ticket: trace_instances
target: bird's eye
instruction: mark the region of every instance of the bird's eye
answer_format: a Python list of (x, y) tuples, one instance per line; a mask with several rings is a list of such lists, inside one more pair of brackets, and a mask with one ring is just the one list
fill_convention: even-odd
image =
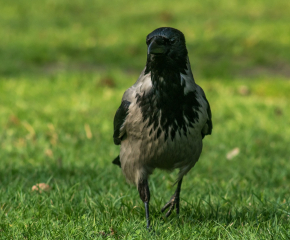
[(177, 39), (173, 38), (171, 40), (170, 38), (170, 43), (173, 44), (174, 44), (176, 40)]

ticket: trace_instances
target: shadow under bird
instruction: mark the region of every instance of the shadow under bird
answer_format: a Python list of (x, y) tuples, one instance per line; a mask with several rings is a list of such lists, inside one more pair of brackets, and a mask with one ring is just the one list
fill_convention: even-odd
[(155, 30), (147, 36), (146, 43), (148, 47), (146, 65), (136, 83), (124, 92), (121, 104), (116, 113), (114, 120), (114, 143), (120, 146), (120, 154), (113, 162), (121, 167), (127, 181), (136, 185), (141, 199), (144, 203), (147, 223), (147, 227), (150, 227), (149, 210), (150, 193), (148, 183), (148, 178), (155, 168), (167, 170), (179, 169), (179, 174), (177, 178), (177, 189), (169, 201), (162, 209), (162, 212), (169, 208), (166, 214), (167, 218), (174, 209), (179, 213), (179, 206), (181, 186), (183, 177), (195, 164), (198, 160), (202, 151), (202, 141), (205, 135), (211, 134), (212, 126), (210, 106), (201, 87), (195, 83), (191, 69), (183, 33), (175, 28), (163, 27)]

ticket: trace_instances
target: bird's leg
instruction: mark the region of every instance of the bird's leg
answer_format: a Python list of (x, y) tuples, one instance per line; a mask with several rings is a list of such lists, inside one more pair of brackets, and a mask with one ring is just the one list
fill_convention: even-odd
[(151, 227), (150, 226), (149, 213), (149, 209), (150, 193), (147, 179), (145, 180), (140, 180), (138, 184), (138, 189), (141, 200), (144, 202), (145, 207), (145, 211), (147, 224), (147, 228)]
[(178, 183), (178, 184), (177, 188), (175, 192), (168, 203), (166, 203), (164, 207), (161, 210), (161, 212), (163, 212), (169, 207), (170, 207), (166, 214), (166, 217), (168, 217), (171, 213), (175, 206), (176, 206), (176, 213), (179, 214), (179, 210), (180, 196), (181, 187), (182, 181), (182, 177), (181, 179)]

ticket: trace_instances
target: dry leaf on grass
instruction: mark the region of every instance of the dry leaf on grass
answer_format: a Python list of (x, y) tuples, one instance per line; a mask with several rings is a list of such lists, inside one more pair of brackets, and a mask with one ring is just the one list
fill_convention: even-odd
[(112, 236), (116, 234), (116, 231), (112, 228), (110, 228), (110, 234), (103, 231), (101, 231), (97, 234), (101, 235), (105, 237), (107, 237), (111, 235)]
[(243, 85), (238, 88), (238, 93), (243, 96), (247, 96), (251, 94), (250, 90), (247, 86)]
[(89, 124), (86, 123), (84, 126), (85, 131), (86, 135), (86, 136), (88, 139), (92, 139), (92, 134), (91, 129), (89, 125)]
[(116, 84), (114, 79), (110, 77), (104, 77), (106, 78), (102, 78), (99, 83), (99, 85), (104, 86), (111, 88), (117, 87), (116, 86)]
[(50, 149), (46, 149), (45, 151), (45, 155), (51, 158), (53, 158), (53, 151)]
[(44, 191), (48, 192), (52, 189), (51, 188), (48, 184), (43, 183), (39, 183), (37, 184), (32, 187), (32, 191), (39, 191), (37, 192), (42, 193), (42, 191)]
[(231, 150), (231, 151), (227, 153), (226, 157), (229, 161), (230, 160), (232, 159), (240, 153), (240, 149), (237, 147)]

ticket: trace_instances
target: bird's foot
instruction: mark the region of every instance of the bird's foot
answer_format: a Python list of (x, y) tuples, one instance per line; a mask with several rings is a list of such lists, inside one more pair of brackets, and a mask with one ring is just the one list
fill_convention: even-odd
[(176, 213), (179, 214), (179, 204), (180, 200), (179, 196), (179, 192), (175, 192), (171, 198), (169, 202), (167, 202), (161, 210), (161, 212), (164, 212), (168, 207), (169, 209), (166, 214), (166, 217), (170, 216), (170, 215), (172, 212), (175, 206), (176, 208)]

